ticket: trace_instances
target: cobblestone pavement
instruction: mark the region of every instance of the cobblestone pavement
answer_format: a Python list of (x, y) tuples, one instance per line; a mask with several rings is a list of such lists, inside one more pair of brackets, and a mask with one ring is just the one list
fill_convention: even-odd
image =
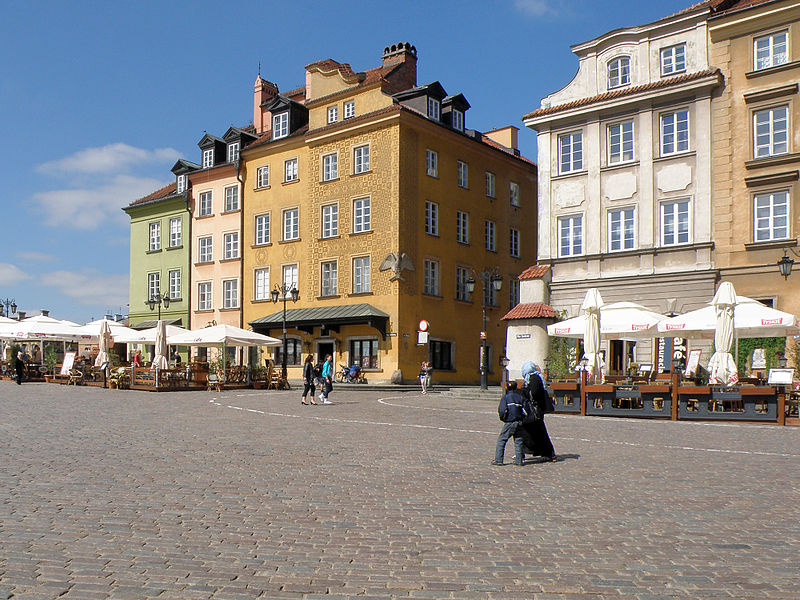
[(561, 461), (493, 467), (489, 465), (499, 428), (494, 403), (461, 401), (430, 395), (334, 389), (332, 406), (300, 406), (297, 392), (148, 393), (40, 384), (17, 385), (3, 381), (0, 390), (0, 598), (52, 599), (426, 598), (613, 599), (704, 598), (800, 599), (800, 428), (548, 416), (548, 425)]

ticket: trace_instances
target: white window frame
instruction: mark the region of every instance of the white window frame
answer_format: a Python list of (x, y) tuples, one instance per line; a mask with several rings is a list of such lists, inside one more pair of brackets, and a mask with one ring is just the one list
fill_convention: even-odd
[(181, 298), (181, 269), (172, 269), (168, 271), (169, 291), (169, 296), (170, 300), (176, 300)]
[(270, 300), (271, 285), (270, 282), (270, 268), (267, 267), (259, 268), (254, 270), (254, 300)]
[(468, 189), (468, 163), (459, 159), (457, 162), (457, 185), (462, 188)]
[(329, 297), (338, 295), (338, 261), (334, 260), (320, 262), (320, 297)]
[(299, 173), (298, 158), (294, 158), (286, 159), (284, 162), (284, 182), (287, 183), (297, 181), (299, 178)]
[(682, 73), (686, 71), (686, 43), (682, 43), (660, 49), (660, 68), (662, 77), (673, 75), (677, 73)]
[(280, 139), (288, 136), (289, 130), (289, 112), (286, 111), (281, 113), (273, 115), (273, 132), (272, 139)]
[(426, 174), (431, 177), (438, 177), (438, 153), (435, 151), (426, 148)]
[(148, 247), (150, 252), (154, 252), (161, 249), (161, 221), (149, 222), (149, 243)]
[(227, 162), (232, 163), (239, 159), (240, 147), (240, 142), (234, 142), (227, 145)]
[(344, 119), (351, 118), (355, 116), (355, 112), (354, 101), (351, 100), (344, 103), (343, 108), (343, 113)]
[[(607, 147), (607, 164), (609, 165), (629, 163), (635, 161), (634, 146), (634, 120), (627, 120), (614, 123), (608, 124), (606, 129)], [(613, 146), (616, 144), (611, 140), (615, 136), (619, 137), (618, 147), (619, 145), (618, 153), (614, 153)], [(630, 157), (626, 159), (626, 152), (629, 148)], [(630, 135), (629, 140), (625, 140), (627, 135)]]
[(363, 233), (371, 230), (371, 199), (368, 197), (355, 199), (353, 202), (353, 233)]
[(226, 260), (239, 259), (239, 232), (228, 232), (223, 235), (224, 247), (223, 259)]
[(271, 213), (267, 212), (259, 215), (255, 215), (254, 219), (255, 235), (254, 234), (255, 245), (266, 245), (270, 243)]
[(423, 293), (429, 295), (436, 296), (440, 296), (440, 261), (426, 258), (423, 262), (424, 281), (423, 282)]
[(472, 297), (467, 289), (466, 282), (471, 277), (471, 269), (457, 265), (456, 270), (455, 283), (456, 287), (455, 292), (455, 299), (464, 302), (472, 302)]
[[(753, 39), (753, 70), (757, 71), (788, 63), (789, 61), (789, 41), (788, 30), (782, 30), (757, 37)], [(759, 42), (767, 41), (767, 53), (760, 62), (759, 58)], [(775, 48), (782, 45), (784, 48), (783, 54), (776, 54)], [(782, 43), (776, 43), (778, 37), (783, 37)]]
[[(791, 203), (790, 190), (784, 189), (753, 195), (753, 242), (760, 242), (787, 239), (791, 236), (791, 228), (790, 211)], [(765, 201), (766, 215), (759, 215), (759, 201)], [(785, 229), (785, 235), (778, 234), (780, 229)], [(776, 225), (777, 220), (782, 220), (784, 225)]]
[(223, 309), (238, 309), (240, 304), (239, 301), (239, 283), (238, 279), (222, 279), (223, 299)]
[(338, 153), (334, 152), (334, 153), (325, 154), (322, 158), (322, 168), (323, 166), (322, 181), (328, 181), (338, 179)]
[(202, 168), (211, 168), (214, 164), (214, 148), (204, 149), (202, 155)]
[(300, 239), (299, 232), (299, 207), (294, 207), (290, 208), (282, 209), (282, 226), (283, 236), (282, 241), (291, 241)]
[[(660, 114), (660, 142), (661, 156), (667, 156), (681, 153), (689, 151), (690, 147), (689, 141), (690, 136), (689, 111), (687, 108)], [(672, 131), (668, 133), (670, 127)]]
[(509, 201), (511, 206), (520, 207), (520, 193), (519, 184), (515, 182), (511, 181), (509, 184)]
[[(557, 222), (558, 253), (559, 257), (570, 257), (583, 255), (585, 251), (583, 220), (583, 214), (574, 214), (559, 216)], [(564, 252), (564, 242), (566, 241), (568, 245), (568, 251)], [(568, 226), (565, 229), (564, 225)]]
[(496, 177), (494, 173), (486, 171), (485, 175), (486, 191), (486, 196), (490, 198), (496, 198)]
[(186, 174), (177, 175), (176, 184), (176, 193), (181, 193), (185, 191), (187, 186), (187, 182), (188, 178)]
[(371, 293), (371, 263), (370, 256), (359, 256), (352, 259), (352, 293), (356, 294), (363, 293)]
[(322, 217), (321, 215), (322, 225), (322, 238), (330, 238), (339, 236), (338, 227), (338, 219), (339, 215), (338, 210), (338, 202), (321, 206)]
[(338, 121), (338, 106), (334, 105), (327, 108), (327, 114), (328, 124), (334, 123)]
[(269, 187), (269, 165), (265, 165), (257, 168), (257, 189)]
[(630, 56), (618, 56), (608, 61), (607, 65), (608, 83), (608, 89), (613, 89), (630, 85), (631, 81), (631, 60)]
[(462, 211), (457, 211), (456, 238), (457, 243), (465, 244), (469, 244), (469, 213)]
[(225, 200), (224, 211), (225, 213), (234, 212), (239, 210), (239, 192), (238, 185), (235, 185), (224, 188), (224, 194)]
[(691, 243), (692, 235), (692, 216), (691, 212), (692, 204), (689, 198), (674, 199), (676, 200), (663, 201), (660, 206), (661, 218), (661, 247), (677, 246)]
[[(763, 158), (787, 154), (789, 150), (789, 143), (790, 121), (788, 105), (781, 105), (758, 110), (753, 112), (753, 158)], [(767, 120), (761, 125), (766, 127), (766, 131), (759, 132), (759, 119), (763, 116), (768, 116)], [(784, 129), (776, 129), (776, 125), (782, 122), (786, 125)], [(783, 141), (775, 141), (782, 136)], [(779, 111), (783, 114), (778, 116)]]
[(558, 156), (559, 166), (559, 173), (564, 174), (583, 170), (582, 151), (582, 132), (580, 130), (559, 135), (558, 140), (559, 152)]
[(182, 246), (182, 219), (179, 217), (174, 217), (169, 219), (169, 248), (176, 248)]
[(299, 269), (297, 263), (288, 264), (282, 265), (282, 284), (286, 285), (289, 292), (293, 287), (298, 289), (299, 275)]
[(354, 174), (366, 173), (370, 171), (370, 144), (358, 146), (353, 149), (353, 170)]
[(213, 236), (210, 235), (206, 236), (198, 237), (198, 263), (208, 263), (213, 262)]
[(213, 310), (213, 297), (212, 282), (207, 281), (205, 282), (198, 282), (198, 298), (197, 311), (208, 311)]
[(492, 252), (496, 252), (496, 222), (491, 220), (485, 220), (484, 232), (485, 248), (488, 251)]
[(201, 217), (211, 216), (213, 213), (213, 194), (211, 190), (207, 190), (209, 191), (199, 192), (198, 209), (198, 216)]
[(439, 121), (441, 117), (441, 104), (439, 100), (435, 98), (428, 97), (427, 104), (427, 113), (428, 117), (434, 120)]
[(510, 256), (513, 258), (520, 258), (520, 230), (514, 228), (510, 228), (509, 233), (509, 246)]
[[(636, 249), (636, 214), (635, 207), (625, 207), (607, 211), (608, 241), (607, 245), (609, 253), (621, 252)], [(626, 235), (629, 231), (632, 235), (632, 238)], [(615, 230), (618, 224), (619, 230)]]
[(463, 132), (464, 128), (464, 114), (462, 110), (452, 109), (452, 127), (457, 130)]
[(439, 236), (439, 216), (438, 203), (430, 201), (426, 201), (425, 206), (425, 212), (424, 229), (426, 234), (435, 236)]
[(148, 280), (148, 300), (151, 299), (156, 298), (160, 296), (160, 272), (151, 272), (147, 274)]

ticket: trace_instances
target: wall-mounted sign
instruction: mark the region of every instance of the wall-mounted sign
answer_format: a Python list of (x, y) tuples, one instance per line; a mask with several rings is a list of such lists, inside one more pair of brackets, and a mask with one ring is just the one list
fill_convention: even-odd
[(428, 332), (424, 331), (419, 331), (418, 334), (418, 344), (421, 345), (428, 343)]
[(429, 327), (429, 323), (425, 320), (420, 320), (418, 326), (419, 331), (425, 332), (428, 331)]
[(397, 333), (386, 333), (386, 337), (397, 337)]
[(516, 334), (516, 339), (527, 339), (531, 338), (531, 334), (529, 333), (522, 333), (520, 334)]

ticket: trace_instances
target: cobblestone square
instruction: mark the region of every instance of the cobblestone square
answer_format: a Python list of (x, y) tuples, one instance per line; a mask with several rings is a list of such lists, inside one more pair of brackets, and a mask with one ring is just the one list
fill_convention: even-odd
[[(499, 425), (495, 403), (335, 387), (332, 406), (301, 406), (298, 392), (251, 391), (152, 393), (4, 382), (0, 382), (0, 598), (29, 599), (449, 598), (590, 599), (651, 599), (700, 598), (795, 599), (800, 597), (800, 429), (788, 427), (648, 421), (548, 415), (548, 426), (560, 461), (501, 467), (490, 466)], [(505, 461), (510, 462), (514, 444), (508, 443)]]

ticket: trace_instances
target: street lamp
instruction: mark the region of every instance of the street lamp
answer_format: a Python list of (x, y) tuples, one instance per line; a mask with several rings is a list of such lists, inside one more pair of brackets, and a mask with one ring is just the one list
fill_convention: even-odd
[(282, 323), (283, 327), (282, 346), (283, 350), (282, 355), (282, 378), (285, 382), (288, 376), (287, 367), (287, 345), (286, 310), (287, 294), (290, 296), (293, 302), (297, 301), (299, 296), (299, 292), (293, 283), (290, 288), (289, 284), (285, 283), (276, 284), (271, 292), (271, 299), (273, 303), (277, 303), (281, 299), (283, 303)]
[(5, 306), (5, 316), (10, 318), (12, 313), (16, 313), (17, 309), (17, 306), (14, 299), (9, 300), (7, 297), (4, 301), (0, 301), (0, 305)]
[(784, 254), (782, 258), (776, 262), (779, 269), (780, 274), (787, 280), (792, 271), (793, 266), (795, 261), (788, 256), (787, 250), (792, 252), (793, 255), (800, 258), (800, 254), (799, 254), (790, 248), (784, 248)]
[(169, 296), (166, 292), (162, 297), (158, 291), (154, 296), (153, 296), (148, 300), (144, 303), (149, 306), (151, 311), (155, 309), (156, 306), (158, 306), (158, 320), (161, 320), (161, 307), (163, 303), (165, 309), (169, 309), (170, 300)]
[(497, 269), (484, 269), (482, 272), (478, 273), (473, 270), (473, 274), (465, 282), (466, 290), (470, 295), (474, 292), (476, 285), (476, 277), (481, 280), (483, 293), (482, 296), (482, 319), (481, 342), (480, 371), (480, 382), (482, 390), (488, 390), (488, 363), (487, 340), (487, 333), (486, 329), (487, 321), (486, 311), (487, 291), (491, 289), (493, 292), (490, 297), (494, 297), (494, 292), (499, 292), (502, 286), (502, 277), (498, 274)]

